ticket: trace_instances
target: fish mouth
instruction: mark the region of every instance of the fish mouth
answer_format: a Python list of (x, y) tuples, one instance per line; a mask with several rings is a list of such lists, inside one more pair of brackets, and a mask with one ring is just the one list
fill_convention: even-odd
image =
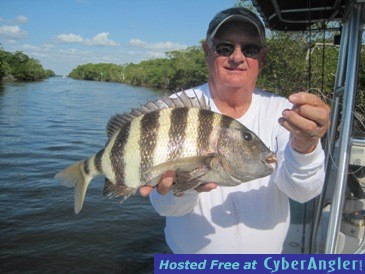
[(260, 162), (271, 167), (271, 164), (275, 164), (277, 163), (277, 159), (275, 154), (274, 152), (270, 152), (268, 153), (262, 153), (260, 156)]

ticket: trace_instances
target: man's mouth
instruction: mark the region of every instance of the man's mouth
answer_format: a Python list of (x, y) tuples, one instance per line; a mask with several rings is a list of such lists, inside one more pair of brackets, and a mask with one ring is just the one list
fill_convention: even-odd
[(247, 70), (242, 68), (236, 67), (225, 67), (225, 69), (231, 71), (236, 72), (234, 71), (241, 72)]

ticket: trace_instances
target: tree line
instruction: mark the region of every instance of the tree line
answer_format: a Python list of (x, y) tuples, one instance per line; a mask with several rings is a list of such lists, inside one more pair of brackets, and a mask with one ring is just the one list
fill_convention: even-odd
[(19, 51), (13, 53), (5, 51), (0, 48), (0, 81), (5, 80), (35, 81), (45, 79), (56, 75), (52, 70), (45, 70), (38, 60), (31, 58), (25, 54)]
[[(331, 99), (337, 63), (339, 48), (330, 40), (323, 41), (319, 38), (308, 45), (307, 37), (303, 34), (277, 32), (271, 34), (267, 41), (269, 52), (266, 58), (265, 66), (262, 70), (258, 80), (257, 86), (283, 96), (302, 90), (320, 91), (323, 96)], [(185, 89), (207, 82), (208, 74), (204, 53), (200, 46), (193, 46), (184, 50), (167, 52), (165, 58), (151, 59), (135, 64), (131, 63), (123, 65), (110, 64), (106, 63), (78, 65), (68, 76), (77, 79), (125, 83), (131, 85), (148, 87), (174, 91)], [(365, 55), (363, 46), (361, 57), (360, 67), (358, 100), (365, 103)]]
[(75, 79), (90, 80), (125, 83), (136, 86), (143, 86), (160, 89), (169, 90), (180, 90), (189, 87), (195, 86), (207, 81), (208, 71), (205, 62), (204, 54), (200, 47), (194, 46), (181, 51), (177, 50), (166, 53), (166, 58), (160, 58), (143, 61), (137, 64), (131, 63), (123, 65), (110, 64), (106, 63), (80, 65), (71, 71), (69, 76)]

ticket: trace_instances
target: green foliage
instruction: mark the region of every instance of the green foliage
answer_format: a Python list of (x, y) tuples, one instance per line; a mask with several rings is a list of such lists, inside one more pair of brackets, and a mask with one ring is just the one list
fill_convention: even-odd
[(76, 79), (91, 80), (100, 81), (104, 81), (111, 82), (109, 81), (118, 82), (116, 77), (117, 71), (114, 70), (116, 69), (120, 71), (121, 67), (113, 64), (99, 63), (101, 64), (92, 64), (88, 64), (79, 66), (71, 72), (69, 76), (74, 78)]
[[(323, 39), (320, 35), (314, 36), (309, 48), (308, 43), (308, 38), (305, 34), (274, 32), (267, 39), (267, 44), (269, 49), (264, 66), (258, 80), (257, 86), (279, 95), (286, 96), (302, 90), (309, 90), (320, 95), (327, 100), (332, 98), (339, 48), (333, 45), (330, 40), (326, 40), (323, 47)], [(173, 91), (189, 88), (205, 83), (208, 79), (208, 72), (202, 47), (194, 46), (181, 51), (176, 50), (166, 53), (166, 58), (143, 61), (138, 64), (117, 65), (113, 64), (87, 64), (79, 66), (71, 72), (70, 76), (76, 79), (119, 82), (137, 86), (145, 86)], [(357, 98), (357, 105), (363, 109), (359, 112), (364, 115), (365, 95), (365, 54), (363, 46), (359, 71), (359, 84)]]
[(301, 36), (285, 33), (274, 33), (267, 41), (267, 46), (269, 50), (266, 59), (264, 67), (258, 80), (258, 86), (263, 89), (265, 89), (277, 94), (287, 96), (295, 91), (302, 90), (306, 83), (306, 64), (305, 60), (306, 56), (305, 46), (305, 42)]
[(53, 71), (49, 70), (45, 70), (39, 62), (39, 61), (32, 58), (23, 53), (18, 51), (14, 53), (7, 52), (1, 49), (0, 50), (0, 80), (4, 78), (14, 79), (18, 80), (27, 81), (34, 81), (44, 79), (55, 75)]
[(203, 51), (198, 47), (190, 47), (185, 50), (179, 51), (173, 51), (166, 53), (167, 58), (161, 58), (143, 61), (138, 64), (127, 64), (123, 66), (112, 64), (88, 64), (80, 65), (71, 72), (68, 76), (78, 79), (103, 81), (120, 82), (137, 86), (145, 86), (168, 90), (179, 90), (198, 85), (207, 81), (208, 74)]
[(0, 49), (0, 80), (6, 75), (8, 75), (10, 71), (10, 67), (8, 63), (6, 61), (10, 53), (4, 51)]
[(287, 96), (292, 93), (302, 90), (320, 90), (325, 97), (330, 98), (332, 93), (335, 74), (337, 66), (338, 52), (338, 48), (334, 46), (331, 41), (325, 41), (325, 46), (323, 46), (323, 42), (321, 38), (316, 41), (312, 41), (310, 48), (307, 42), (307, 37), (303, 34), (292, 34), (280, 32), (276, 32), (271, 35), (267, 42), (269, 50), (265, 65), (258, 81), (258, 86), (262, 88), (281, 95)]

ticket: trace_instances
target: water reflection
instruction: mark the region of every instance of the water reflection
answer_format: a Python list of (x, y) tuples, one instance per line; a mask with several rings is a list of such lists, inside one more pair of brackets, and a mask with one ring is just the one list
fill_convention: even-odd
[(96, 178), (89, 187), (83, 210), (78, 216), (73, 213), (73, 190), (57, 185), (53, 178), (56, 173), (73, 162), (91, 155), (103, 147), (107, 139), (105, 127), (110, 116), (118, 112), (128, 111), (149, 99), (153, 99), (163, 94), (144, 88), (136, 88), (120, 84), (80, 81), (55, 77), (43, 82), (29, 83), (6, 83), (0, 86), (0, 206), (1, 242), (0, 256), (4, 273), (17, 272), (36, 272), (76, 273), (90, 271), (94, 273), (153, 273), (153, 254), (170, 252), (163, 239), (164, 219), (154, 212), (147, 198), (136, 196), (130, 198), (121, 205), (118, 200), (111, 200), (102, 196), (103, 178)]

